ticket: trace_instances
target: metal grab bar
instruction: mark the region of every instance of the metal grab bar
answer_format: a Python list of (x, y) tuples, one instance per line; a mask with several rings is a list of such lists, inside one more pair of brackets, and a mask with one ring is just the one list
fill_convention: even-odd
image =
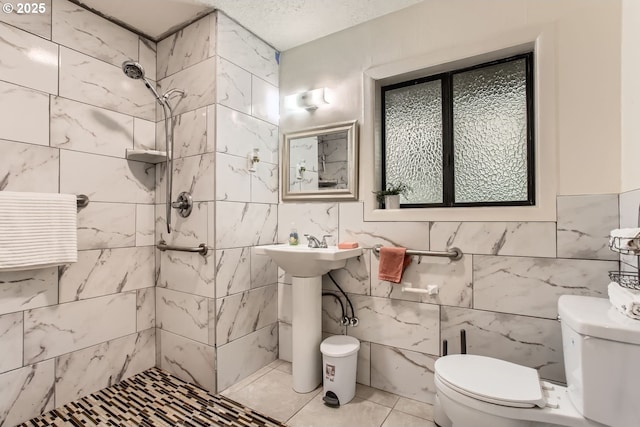
[[(462, 250), (456, 247), (452, 247), (447, 251), (434, 251), (420, 250), (416, 250), (406, 249), (406, 255), (426, 256), (443, 257), (447, 257), (453, 260), (460, 260), (463, 256)], [(373, 250), (376, 257), (379, 257), (380, 248), (383, 246), (379, 244), (373, 247)]]
[(205, 243), (201, 243), (198, 247), (188, 247), (168, 245), (165, 240), (160, 240), (156, 246), (160, 251), (165, 251), (169, 250), (176, 251), (189, 252), (198, 253), (203, 256), (207, 255), (209, 248)]

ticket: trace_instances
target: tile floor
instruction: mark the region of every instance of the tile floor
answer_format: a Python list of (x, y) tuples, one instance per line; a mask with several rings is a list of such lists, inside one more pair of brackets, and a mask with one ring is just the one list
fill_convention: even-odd
[(346, 405), (336, 409), (325, 406), (322, 399), (322, 386), (308, 394), (297, 394), (292, 388), (291, 363), (277, 360), (244, 380), (225, 390), (220, 394), (293, 427), (435, 427), (432, 418), (432, 405), (409, 399), (373, 388), (357, 384), (356, 397)]
[(320, 386), (311, 393), (299, 394), (292, 390), (291, 363), (277, 360), (244, 380), (215, 396), (202, 389), (184, 382), (157, 368), (153, 368), (110, 387), (63, 406), (24, 423), (20, 427), (63, 426), (85, 427), (90, 426), (148, 427), (189, 426), (251, 426), (274, 427), (286, 425), (292, 427), (436, 427), (432, 420), (432, 406), (359, 384), (356, 389), (356, 397), (349, 403), (339, 408), (330, 408), (324, 405)]
[(285, 427), (282, 423), (254, 411), (224, 396), (210, 394), (205, 390), (181, 380), (158, 368), (152, 368), (109, 387), (58, 408), (26, 422), (18, 427), (87, 427), (91, 426), (104, 427), (108, 426), (127, 427), (199, 427), (222, 426), (245, 427)]

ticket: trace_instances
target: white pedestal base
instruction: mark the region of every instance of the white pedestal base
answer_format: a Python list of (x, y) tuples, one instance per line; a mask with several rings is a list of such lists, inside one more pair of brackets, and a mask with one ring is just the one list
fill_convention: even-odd
[(292, 277), (292, 365), (293, 389), (299, 393), (307, 393), (315, 390), (322, 380), (322, 360), (320, 348), (322, 333), (321, 317), (322, 309), (322, 276), (308, 278)]

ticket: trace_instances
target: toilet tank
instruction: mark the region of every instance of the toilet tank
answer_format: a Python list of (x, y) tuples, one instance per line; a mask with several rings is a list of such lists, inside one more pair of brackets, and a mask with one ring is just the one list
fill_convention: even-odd
[(558, 302), (558, 310), (561, 323), (565, 366), (569, 398), (577, 409), (584, 417), (612, 427), (640, 426), (640, 400), (638, 396), (640, 389), (640, 321), (629, 318), (617, 311), (607, 299), (582, 296), (562, 295)]

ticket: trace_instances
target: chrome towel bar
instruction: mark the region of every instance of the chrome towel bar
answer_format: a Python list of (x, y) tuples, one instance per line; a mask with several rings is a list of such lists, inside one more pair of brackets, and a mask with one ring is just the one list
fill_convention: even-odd
[[(418, 250), (406, 249), (406, 255), (424, 256), (443, 257), (447, 257), (453, 260), (460, 260), (463, 256), (462, 250), (456, 247), (452, 247), (447, 251), (436, 251), (422, 250)], [(373, 250), (376, 257), (379, 257), (380, 248), (383, 246), (379, 244), (373, 247)]]
[(83, 194), (78, 194), (80, 195), (76, 195), (77, 202), (77, 206), (78, 208), (82, 208), (86, 207), (89, 203), (89, 197)]
[(209, 248), (205, 243), (201, 243), (198, 247), (188, 247), (168, 245), (165, 240), (160, 240), (156, 246), (160, 251), (165, 251), (169, 250), (176, 251), (189, 252), (198, 253), (203, 256), (207, 255)]

